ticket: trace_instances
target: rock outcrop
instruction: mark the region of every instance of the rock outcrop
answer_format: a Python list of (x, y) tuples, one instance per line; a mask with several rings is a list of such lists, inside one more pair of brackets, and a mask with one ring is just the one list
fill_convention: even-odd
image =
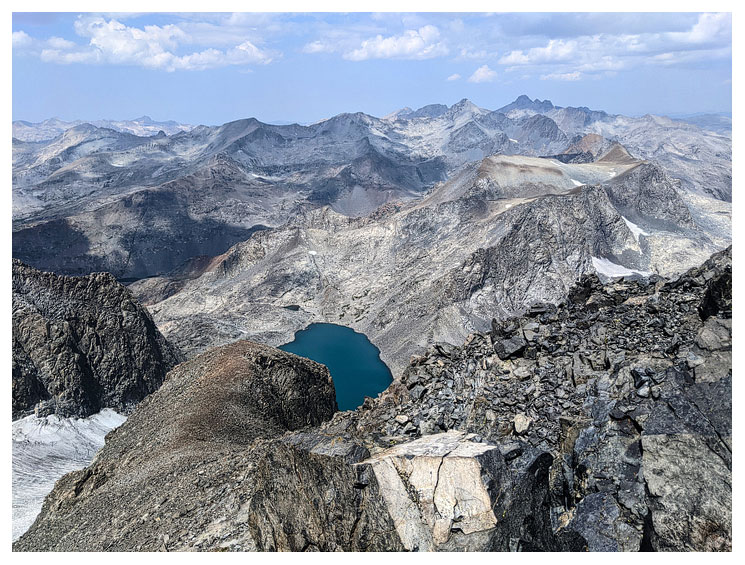
[(454, 430), (475, 434), (484, 442), (527, 444), (552, 455), (554, 461), (550, 469), (551, 513), (554, 530), (579, 534), (591, 550), (729, 550), (731, 546), (731, 252), (730, 248), (670, 283), (658, 277), (639, 281), (618, 281), (602, 286), (595, 276), (584, 277), (561, 306), (537, 303), (523, 317), (494, 323), (492, 332), (472, 334), (461, 348), (435, 343), (424, 356), (415, 356), (409, 368), (377, 399), (366, 402), (357, 412), (339, 414), (326, 426), (327, 432), (374, 439), (380, 445)]
[(39, 271), (14, 259), (12, 271), (12, 321), (13, 337), (12, 359), (13, 419), (35, 412), (39, 415), (88, 416), (108, 407), (125, 413), (144, 397), (158, 388), (169, 370), (182, 360), (182, 354), (160, 334), (147, 310), (140, 306), (128, 290), (107, 273), (98, 273), (81, 277), (67, 277)]
[(172, 370), (161, 389), (141, 403), (126, 423), (108, 436), (106, 445), (89, 467), (60, 479), (32, 528), (14, 546), (15, 550), (480, 550), (729, 550), (731, 546), (731, 255), (730, 248), (677, 279), (618, 280), (603, 286), (595, 276), (584, 277), (560, 306), (537, 302), (523, 317), (493, 323), (491, 332), (472, 334), (461, 347), (435, 343), (424, 356), (417, 356), (389, 389), (354, 412), (335, 412), (333, 385), (325, 368), (311, 361), (245, 341), (213, 349)]

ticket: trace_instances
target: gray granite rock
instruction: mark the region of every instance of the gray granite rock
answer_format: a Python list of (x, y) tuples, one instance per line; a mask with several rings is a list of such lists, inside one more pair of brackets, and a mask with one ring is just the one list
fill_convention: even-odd
[(38, 271), (14, 259), (12, 304), (13, 354), (12, 378), (14, 419), (35, 411), (38, 415), (88, 416), (108, 407), (123, 412), (131, 410), (136, 403), (159, 387), (168, 371), (183, 359), (181, 353), (160, 334), (147, 310), (140, 306), (128, 290), (107, 273), (98, 273), (81, 277), (67, 277)]

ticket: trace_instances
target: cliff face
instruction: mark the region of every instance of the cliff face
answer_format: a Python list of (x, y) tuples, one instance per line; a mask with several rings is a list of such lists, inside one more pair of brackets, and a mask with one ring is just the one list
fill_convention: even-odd
[(148, 394), (158, 389), (169, 369), (182, 360), (181, 353), (160, 334), (148, 312), (136, 302), (128, 290), (107, 273), (99, 273), (81, 277), (67, 277), (38, 271), (14, 259), (12, 273), (12, 317), (13, 339), (12, 359), (13, 419), (36, 411), (37, 415), (88, 416), (108, 407), (121, 411), (127, 411)]
[(596, 277), (584, 277), (559, 307), (536, 303), (525, 316), (494, 324), (491, 332), (471, 335), (460, 348), (436, 343), (381, 395), (352, 412), (335, 412), (333, 384), (321, 365), (245, 341), (213, 349), (172, 370), (162, 388), (141, 403), (126, 423), (108, 436), (106, 445), (87, 469), (67, 475), (57, 483), (33, 527), (14, 546), (14, 550), (455, 550), (726, 550), (731, 548), (731, 253), (728, 249), (674, 281), (655, 279), (601, 284)]

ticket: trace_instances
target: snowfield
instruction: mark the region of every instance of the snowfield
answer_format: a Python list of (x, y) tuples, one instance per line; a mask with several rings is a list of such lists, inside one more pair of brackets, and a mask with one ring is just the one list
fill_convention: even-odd
[(651, 275), (651, 272), (629, 269), (623, 266), (613, 262), (605, 258), (598, 258), (593, 256), (591, 257), (593, 265), (599, 275), (603, 275), (610, 278), (630, 276), (634, 275), (647, 276)]
[(44, 498), (52, 489), (56, 481), (65, 474), (85, 467), (103, 446), (105, 434), (124, 423), (127, 417), (107, 408), (88, 418), (61, 418), (54, 415), (39, 418), (33, 415), (12, 422), (12, 537), (14, 542), (29, 528), (41, 510)]
[(646, 236), (650, 235), (637, 225), (626, 218), (626, 217), (622, 216), (621, 217), (627, 225), (634, 236), (638, 244), (640, 235)]

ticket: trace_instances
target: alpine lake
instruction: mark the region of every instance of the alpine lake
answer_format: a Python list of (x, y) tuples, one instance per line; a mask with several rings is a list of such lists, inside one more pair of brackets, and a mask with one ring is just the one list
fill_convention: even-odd
[(293, 341), (278, 348), (313, 360), (326, 366), (329, 370), (334, 382), (339, 410), (353, 410), (363, 403), (366, 396), (375, 397), (392, 383), (392, 374), (386, 364), (381, 360), (378, 348), (370, 342), (366, 336), (347, 327), (328, 323), (314, 323), (296, 333)]

